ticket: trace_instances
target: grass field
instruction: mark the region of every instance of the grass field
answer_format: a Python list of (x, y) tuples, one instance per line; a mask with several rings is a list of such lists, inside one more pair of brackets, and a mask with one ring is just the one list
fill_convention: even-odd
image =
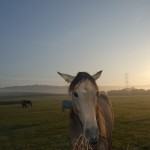
[[(68, 111), (62, 114), (61, 107), (61, 100), (68, 98), (67, 96), (55, 95), (47, 96), (32, 96), (28, 98), (33, 102), (33, 107), (23, 108), (19, 104), (11, 105), (0, 105), (0, 150), (69, 150), (68, 137), (68, 133), (67, 129), (68, 125)], [(125, 96), (123, 97), (110, 97), (112, 101), (115, 119), (115, 123), (113, 133), (113, 150), (150, 150), (150, 96)], [(23, 97), (16, 97), (1, 97), (0, 102), (5, 101), (18, 101), (25, 98)]]

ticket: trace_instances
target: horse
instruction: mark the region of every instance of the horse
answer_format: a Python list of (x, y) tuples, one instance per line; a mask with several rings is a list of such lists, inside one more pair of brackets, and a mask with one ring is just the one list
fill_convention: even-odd
[(78, 149), (80, 149), (75, 147), (77, 147), (77, 143), (82, 140), (80, 138), (83, 134), (85, 138), (89, 145), (89, 147), (85, 149), (88, 150), (111, 150), (112, 146), (112, 131), (114, 122), (114, 118), (113, 113), (111, 102), (107, 95), (103, 93), (100, 92), (96, 83), (96, 80), (101, 76), (102, 70), (93, 75), (88, 74), (90, 73), (84, 72), (78, 72), (76, 76), (71, 75), (58, 72), (57, 73), (70, 84), (68, 90), (72, 97), (72, 106), (73, 106), (70, 111), (69, 118), (69, 137), (71, 146), (73, 150)]
[(29, 100), (25, 100), (25, 101), (28, 106), (32, 106), (32, 102)]
[(32, 106), (32, 102), (29, 100), (24, 100), (21, 102), (22, 106), (23, 107), (27, 108), (27, 106)]
[(23, 107), (27, 108), (27, 104), (25, 100), (24, 99), (21, 103), (22, 107), (25, 108)]
[(67, 109), (71, 109), (72, 107), (72, 102), (69, 100), (63, 100), (62, 103), (62, 112), (66, 111), (64, 110)]

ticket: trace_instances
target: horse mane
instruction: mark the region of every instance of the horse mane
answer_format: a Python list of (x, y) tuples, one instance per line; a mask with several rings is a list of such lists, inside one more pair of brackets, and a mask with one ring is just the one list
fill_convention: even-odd
[(97, 90), (98, 92), (98, 87), (96, 83), (94, 78), (86, 72), (79, 72), (72, 82), (71, 83), (68, 89), (68, 90), (70, 94), (75, 88), (77, 84), (79, 84), (87, 79), (90, 80)]
[[(102, 106), (105, 106), (101, 103), (106, 102), (107, 102), (109, 106), (112, 113), (112, 120), (111, 122), (113, 127), (114, 122), (113, 121), (114, 115), (112, 109), (112, 105), (110, 100), (106, 94), (107, 93), (102, 92), (98, 97), (98, 103), (96, 107), (96, 115), (97, 123), (99, 130), (100, 137), (103, 141), (105, 145), (106, 143), (105, 147), (107, 145), (109, 150), (111, 150), (112, 143), (111, 139), (111, 135), (108, 136), (107, 134), (108, 134), (106, 130), (108, 130), (108, 128), (106, 129), (107, 120), (110, 118), (106, 118), (104, 113), (104, 109), (106, 109)], [(110, 130), (111, 130), (110, 126), (109, 129)]]
[(106, 139), (106, 132), (105, 125), (105, 121), (102, 114), (103, 114), (102, 109), (100, 105), (97, 105), (96, 108), (96, 117), (99, 130), (101, 136), (105, 137)]

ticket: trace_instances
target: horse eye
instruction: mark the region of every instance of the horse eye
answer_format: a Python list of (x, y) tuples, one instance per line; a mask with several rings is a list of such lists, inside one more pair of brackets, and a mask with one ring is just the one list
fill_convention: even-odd
[(73, 94), (74, 97), (78, 97), (78, 95), (75, 91)]
[(97, 91), (96, 96), (100, 96), (100, 92), (98, 92)]

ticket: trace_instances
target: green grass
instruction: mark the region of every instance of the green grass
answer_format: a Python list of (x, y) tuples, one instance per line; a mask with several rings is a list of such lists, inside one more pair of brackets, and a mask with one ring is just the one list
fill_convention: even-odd
[(145, 150), (149, 150), (150, 148), (150, 96), (134, 96), (130, 97), (126, 96), (127, 97), (112, 97), (113, 107), (115, 118), (115, 122), (113, 134), (113, 147), (117, 148), (124, 147), (125, 150), (128, 147), (134, 150), (138, 149), (141, 150), (141, 149)]
[[(62, 113), (61, 108), (61, 100), (69, 97), (65, 96), (61, 96), (33, 96), (29, 98), (33, 103), (33, 107), (23, 108), (22, 109), (21, 105), (0, 105), (0, 150), (67, 150), (70, 148), (68, 142), (68, 110), (66, 113)], [(131, 150), (150, 150), (150, 96), (133, 96), (131, 97), (127, 96), (122, 97), (110, 97), (112, 101), (115, 119), (113, 134), (113, 149), (116, 150), (126, 149)], [(14, 101), (24, 99), (23, 97), (6, 97), (4, 98), (0, 98), (0, 101)]]

